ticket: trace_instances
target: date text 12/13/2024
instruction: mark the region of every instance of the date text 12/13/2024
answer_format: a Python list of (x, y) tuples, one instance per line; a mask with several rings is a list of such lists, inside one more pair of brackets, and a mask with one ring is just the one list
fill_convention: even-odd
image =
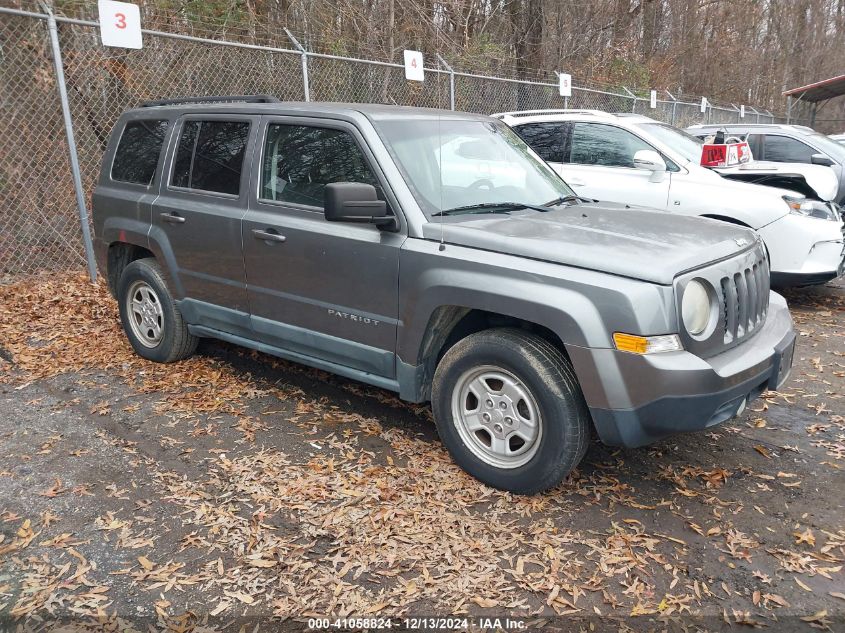
[(308, 623), (308, 629), (313, 631), (324, 630), (391, 629), (395, 628), (405, 630), (440, 630), (444, 631), (459, 630), (467, 630), (471, 628), (478, 628), (489, 630), (517, 631), (526, 629), (526, 620), (517, 618), (479, 617), (405, 617), (399, 618), (381, 617), (359, 618), (309, 618)]

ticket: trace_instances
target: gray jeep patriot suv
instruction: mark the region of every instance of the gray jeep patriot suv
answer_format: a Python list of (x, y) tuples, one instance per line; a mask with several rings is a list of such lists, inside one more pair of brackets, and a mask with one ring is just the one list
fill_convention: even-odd
[(766, 251), (753, 231), (713, 221), (582, 200), (504, 124), (488, 117), (445, 111), (357, 104), (283, 103), (264, 96), (151, 102), (121, 115), (107, 147), (93, 201), (98, 263), (117, 299), (126, 335), (139, 355), (158, 362), (173, 362), (193, 353), (199, 337), (219, 338), (397, 392), (407, 402), (431, 401), (439, 435), (457, 463), (484, 483), (519, 493), (534, 493), (555, 485), (583, 458), (593, 426), (605, 444), (638, 447), (676, 432), (703, 429), (733, 417), (765, 389), (779, 386), (790, 372), (795, 334), (784, 299), (770, 291)]

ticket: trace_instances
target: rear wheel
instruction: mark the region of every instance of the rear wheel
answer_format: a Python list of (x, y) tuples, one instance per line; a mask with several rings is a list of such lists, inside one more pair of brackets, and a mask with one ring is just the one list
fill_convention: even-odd
[(445, 354), (435, 373), (432, 394), (432, 404), (439, 434), (456, 463), (470, 474), (489, 485), (516, 493), (531, 494), (545, 490), (559, 483), (581, 460), (587, 449), (590, 436), (590, 417), (574, 372), (568, 360), (557, 348), (538, 336), (516, 329), (492, 329), (473, 334), (460, 341)]
[(123, 271), (119, 280), (117, 294), (121, 319), (126, 335), (134, 349), (139, 355), (150, 360), (167, 363), (183, 359), (193, 354), (198, 342), (197, 337), (191, 335), (165, 283), (159, 264), (152, 257), (131, 262)]

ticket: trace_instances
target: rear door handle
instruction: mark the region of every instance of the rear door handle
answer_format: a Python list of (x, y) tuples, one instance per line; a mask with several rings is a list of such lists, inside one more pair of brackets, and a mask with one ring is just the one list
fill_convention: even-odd
[(255, 238), (265, 241), (272, 242), (286, 242), (286, 237), (276, 232), (271, 229), (264, 230), (258, 229), (253, 229), (252, 232)]
[(185, 223), (186, 220), (187, 219), (174, 213), (161, 213), (160, 215), (163, 221), (170, 223), (176, 224), (180, 224)]

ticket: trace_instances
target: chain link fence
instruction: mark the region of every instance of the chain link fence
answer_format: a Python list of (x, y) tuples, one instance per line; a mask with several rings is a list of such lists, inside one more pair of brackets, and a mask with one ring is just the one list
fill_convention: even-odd
[[(119, 114), (143, 101), (168, 97), (234, 94), (271, 94), (283, 100), (374, 102), (453, 109), (489, 114), (503, 111), (568, 107), (643, 114), (682, 127), (697, 122), (739, 122), (739, 108), (709, 105), (702, 114), (699, 102), (665, 95), (652, 110), (648, 98), (628, 91), (574, 86), (571, 98), (560, 97), (556, 76), (540, 82), (473, 74), (453, 70), (445, 60), (437, 59), (435, 66), (425, 69), (425, 82), (407, 82), (402, 65), (305, 51), (291, 36), (291, 49), (145, 30), (143, 49), (133, 50), (103, 47), (96, 22), (57, 17), (58, 50), (53, 49), (48, 33), (49, 15), (0, 7), (0, 189), (0, 279), (37, 272), (79, 268), (87, 262), (80, 222), (86, 211), (76, 201), (72, 168), (54, 59), (56, 52), (61, 56), (69, 112), (73, 125), (84, 201), (89, 202), (108, 136)], [(770, 112), (746, 109), (746, 120), (768, 122), (777, 120)]]

